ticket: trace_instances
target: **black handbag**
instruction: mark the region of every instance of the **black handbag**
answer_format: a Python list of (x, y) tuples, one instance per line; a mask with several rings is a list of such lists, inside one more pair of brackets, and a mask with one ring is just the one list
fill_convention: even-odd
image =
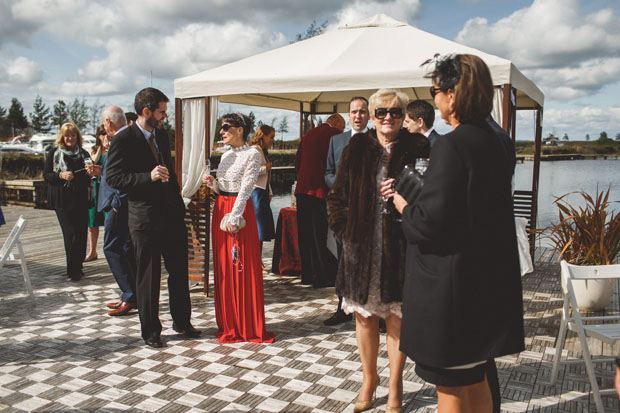
[(415, 169), (413, 164), (406, 164), (400, 174), (396, 179), (394, 183), (394, 188), (407, 202), (410, 206), (414, 204), (422, 189), (424, 184), (424, 177)]

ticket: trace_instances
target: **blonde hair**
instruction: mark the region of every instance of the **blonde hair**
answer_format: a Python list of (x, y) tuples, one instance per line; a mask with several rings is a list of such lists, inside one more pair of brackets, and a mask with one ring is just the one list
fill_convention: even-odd
[(407, 95), (404, 93), (395, 89), (382, 88), (378, 90), (370, 96), (369, 101), (369, 112), (374, 118), (374, 112), (378, 105), (382, 103), (389, 103), (393, 107), (400, 107), (404, 113), (409, 99)]
[(65, 142), (64, 141), (64, 137), (70, 133), (75, 133), (77, 136), (77, 146), (81, 148), (83, 145), (83, 139), (80, 131), (78, 127), (73, 123), (68, 122), (62, 125), (58, 133), (57, 138), (55, 142), (55, 146), (59, 147), (66, 148)]

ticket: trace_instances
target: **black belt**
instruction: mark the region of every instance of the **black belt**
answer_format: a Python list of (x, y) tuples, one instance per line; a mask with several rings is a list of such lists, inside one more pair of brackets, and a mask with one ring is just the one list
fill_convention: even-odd
[(221, 191), (220, 189), (219, 194), (220, 195), (234, 197), (238, 196), (238, 193), (236, 192), (231, 192)]

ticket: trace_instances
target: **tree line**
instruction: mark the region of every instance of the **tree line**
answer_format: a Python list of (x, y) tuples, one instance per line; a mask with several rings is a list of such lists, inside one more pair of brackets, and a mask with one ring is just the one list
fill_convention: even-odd
[(89, 106), (84, 98), (77, 98), (68, 103), (61, 99), (56, 102), (52, 107), (48, 107), (43, 101), (42, 97), (37, 95), (34, 102), (32, 111), (26, 116), (22, 105), (17, 98), (12, 98), (11, 103), (8, 110), (0, 105), (0, 137), (8, 137), (24, 135), (30, 135), (34, 133), (47, 133), (54, 129), (59, 129), (63, 123), (72, 122), (84, 133), (95, 133), (97, 127), (101, 122), (101, 114), (105, 105), (97, 100)]

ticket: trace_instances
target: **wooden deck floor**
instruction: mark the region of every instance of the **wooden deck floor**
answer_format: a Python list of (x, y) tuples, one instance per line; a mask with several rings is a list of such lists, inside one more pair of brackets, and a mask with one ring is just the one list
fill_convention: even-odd
[[(167, 347), (158, 351), (144, 347), (139, 337), (139, 322), (135, 313), (126, 317), (108, 317), (104, 303), (118, 299), (118, 290), (99, 247), (99, 260), (85, 264), (85, 278), (77, 283), (68, 281), (65, 275), (65, 259), (60, 230), (54, 212), (23, 207), (2, 207), (8, 224), (0, 228), (0, 240), (4, 240), (19, 215), (24, 215), (29, 222), (22, 237), (36, 298), (34, 305), (26, 298), (19, 270), (15, 267), (0, 269), (0, 411), (165, 411), (176, 412), (197, 411), (288, 411), (329, 412), (351, 411), (361, 382), (361, 369), (355, 341), (355, 327), (353, 321), (334, 328), (322, 326), (322, 322), (334, 309), (337, 301), (332, 289), (314, 289), (300, 284), (297, 277), (266, 276), (264, 281), (267, 327), (276, 334), (276, 342), (268, 345), (251, 343), (221, 344), (214, 338), (216, 329), (212, 298), (202, 296), (200, 286), (192, 287), (193, 323), (204, 332), (200, 340), (181, 340), (170, 328), (164, 272), (162, 287), (161, 315)], [(536, 271), (522, 278), (527, 351), (497, 360), (503, 399), (502, 412), (595, 412), (584, 365), (568, 365), (561, 368), (558, 382), (552, 386), (549, 379), (562, 302), (559, 280), (559, 267), (547, 251), (538, 249), (536, 258)], [(415, 375), (413, 362), (406, 363), (404, 379), (406, 412), (436, 412), (436, 395), (433, 388)], [(378, 364), (381, 380), (374, 412), (385, 411), (388, 371), (385, 339), (382, 335)], [(602, 389), (613, 387), (614, 362), (597, 364), (596, 369)], [(609, 346), (593, 341), (589, 347), (594, 355), (617, 355), (620, 346)], [(565, 352), (568, 357), (579, 357), (581, 348), (574, 334), (570, 333)], [(618, 411), (618, 398), (613, 394), (602, 397), (608, 411)], [(272, 245), (267, 243), (263, 259), (268, 264)], [(618, 297), (615, 293), (610, 309), (618, 309)]]

